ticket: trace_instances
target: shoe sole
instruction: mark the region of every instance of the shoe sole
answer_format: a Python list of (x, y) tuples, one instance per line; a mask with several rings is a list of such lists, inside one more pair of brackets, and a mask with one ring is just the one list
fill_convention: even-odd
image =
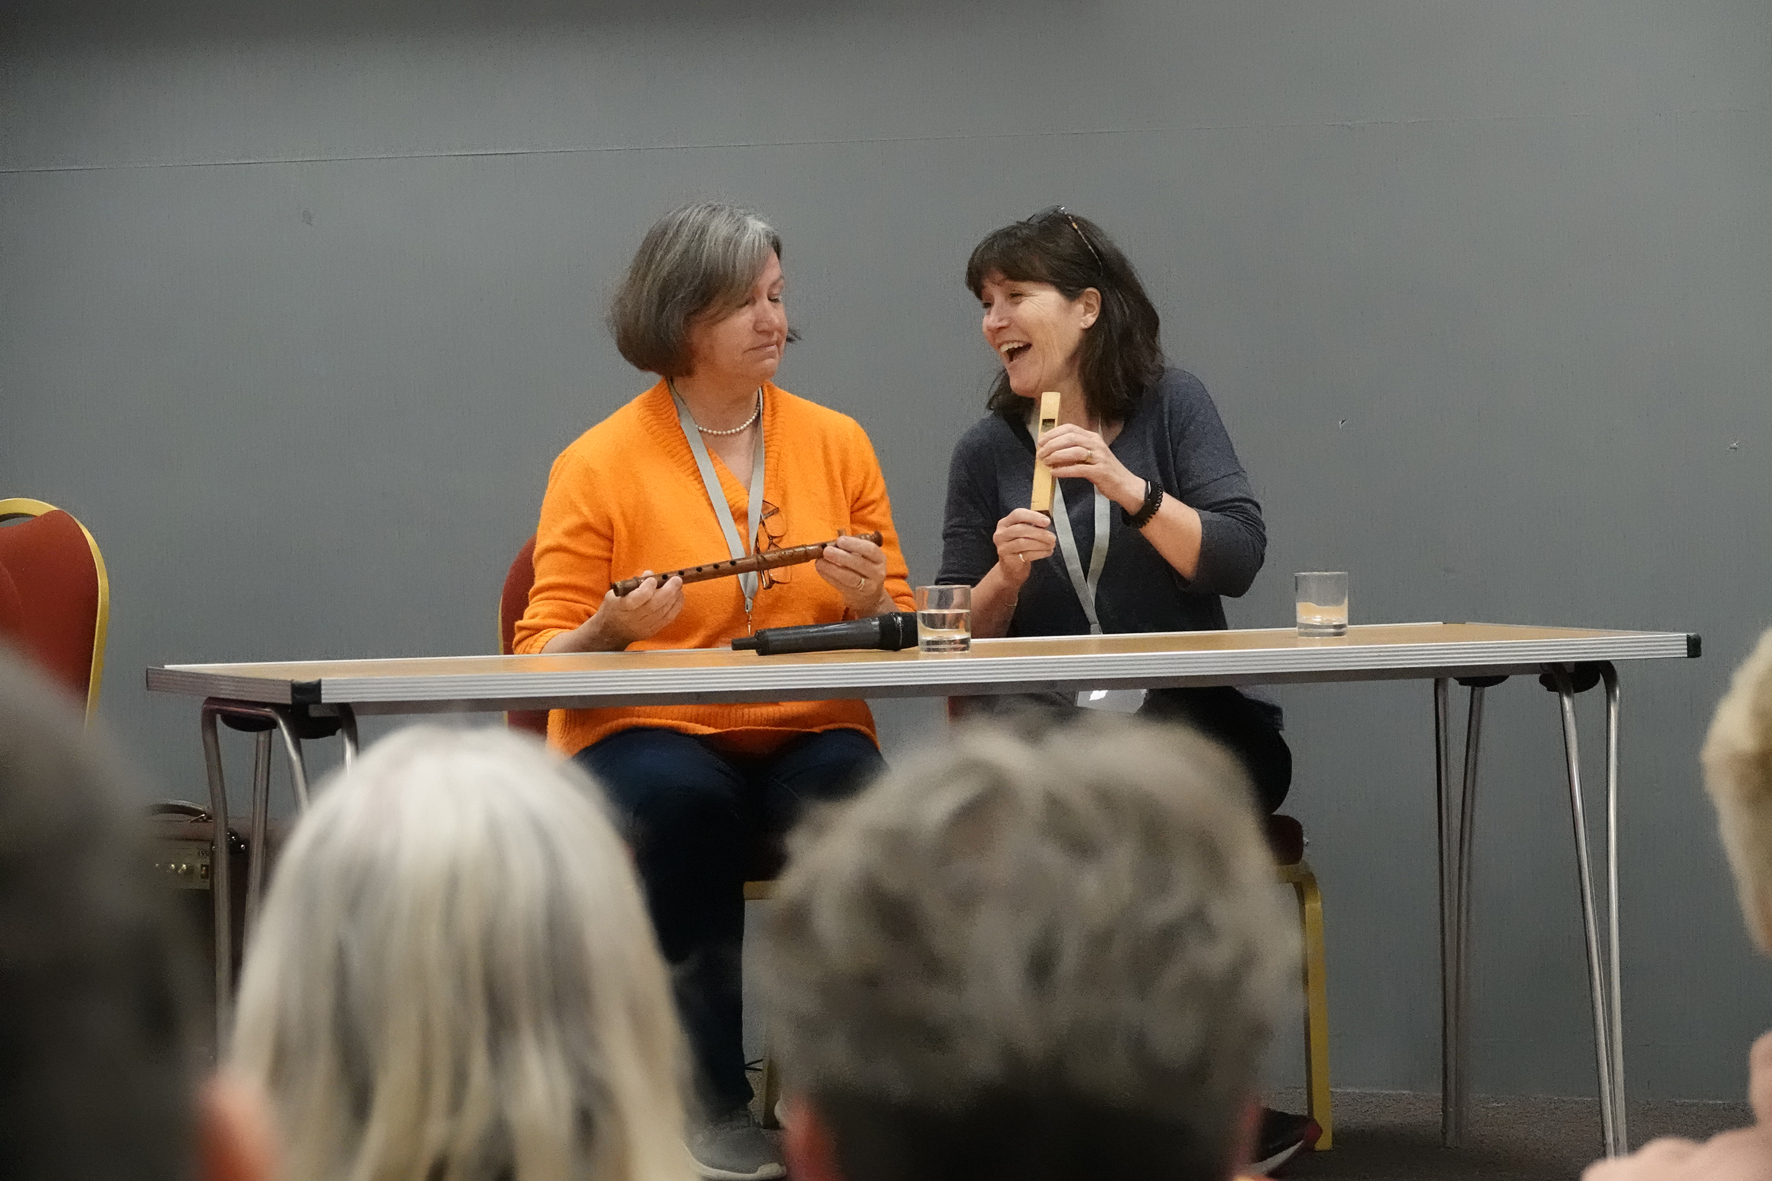
[(786, 1177), (786, 1167), (778, 1163), (768, 1164), (755, 1171), (744, 1173), (707, 1166), (695, 1161), (698, 1176), (708, 1181), (770, 1181)]
[(1314, 1120), (1307, 1123), (1300, 1139), (1265, 1158), (1250, 1165), (1250, 1172), (1259, 1175), (1271, 1174), (1288, 1163), (1301, 1152), (1313, 1146), (1321, 1135), (1321, 1130)]

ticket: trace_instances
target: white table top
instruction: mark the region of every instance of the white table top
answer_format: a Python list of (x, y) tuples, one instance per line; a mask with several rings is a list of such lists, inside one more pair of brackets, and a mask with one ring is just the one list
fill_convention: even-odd
[(1696, 657), (1700, 638), (1683, 632), (1640, 632), (1472, 623), (1414, 623), (1355, 626), (1339, 639), (1304, 639), (1291, 628), (979, 640), (964, 654), (922, 656), (919, 652), (844, 651), (766, 657), (723, 649), (665, 650), (523, 656), (479, 656), (164, 666), (147, 669), (147, 688), (155, 691), (265, 703), (322, 706), (347, 703), (358, 713), (407, 713), (770, 700), (913, 696), (955, 696), (1059, 690), (1536, 674), (1550, 664)]

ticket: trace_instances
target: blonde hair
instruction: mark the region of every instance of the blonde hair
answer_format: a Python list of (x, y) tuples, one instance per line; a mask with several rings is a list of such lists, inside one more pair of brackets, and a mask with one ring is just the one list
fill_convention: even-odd
[(1772, 952), (1772, 632), (1764, 633), (1755, 650), (1735, 672), (1729, 691), (1718, 704), (1702, 752), (1706, 787), (1718, 811), (1720, 833), (1736, 880), (1740, 904), (1750, 934), (1761, 950)]
[(267, 1088), (282, 1122), (287, 1181), (688, 1181), (693, 1169), (682, 1142), (682, 1051), (667, 976), (628, 857), (591, 781), (532, 742), (503, 732), (413, 727), (380, 742), (322, 794), (297, 827), (279, 866), (243, 970), (232, 1061)]

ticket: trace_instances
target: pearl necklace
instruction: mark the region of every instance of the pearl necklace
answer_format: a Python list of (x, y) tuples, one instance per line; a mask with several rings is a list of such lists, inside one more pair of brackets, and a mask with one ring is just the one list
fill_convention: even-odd
[(762, 408), (763, 394), (760, 386), (757, 392), (756, 406), (751, 416), (743, 423), (736, 427), (722, 430), (708, 428), (697, 423), (697, 430), (701, 433), (712, 436), (729, 436), (738, 434), (750, 428), (758, 419)]

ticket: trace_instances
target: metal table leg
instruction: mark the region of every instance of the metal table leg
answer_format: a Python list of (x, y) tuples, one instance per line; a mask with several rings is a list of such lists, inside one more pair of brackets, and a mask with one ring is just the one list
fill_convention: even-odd
[[(211, 878), (215, 930), (214, 943), (216, 962), (215, 989), (218, 1055), (224, 1051), (232, 1017), (232, 963), (233, 953), (231, 871), (227, 840), (229, 813), (217, 724), (219, 718), (226, 716), (269, 719), (283, 739), (298, 807), (305, 812), (309, 802), (309, 787), (301, 736), (290, 707), (207, 698), (201, 707), (201, 728), (210, 798), (210, 813), (215, 826)], [(255, 918), (263, 876), (265, 831), (268, 826), (269, 730), (258, 731), (255, 747), (253, 808), (251, 822), (252, 841), (248, 849), (248, 922)], [(357, 746), (356, 722), (349, 709), (341, 709), (339, 730), (343, 733), (347, 765), (354, 760)]]
[(271, 737), (268, 730), (256, 733), (253, 773), (253, 788), (252, 809), (248, 842), (248, 879), (245, 906), (245, 927), (249, 931), (255, 924), (262, 896), (265, 862), (255, 852), (264, 847), (268, 828)]
[(205, 700), (201, 709), (201, 728), (210, 798), (210, 814), (214, 829), (211, 863), (211, 886), (213, 907), (215, 971), (216, 1048), (218, 1060), (223, 1056), (231, 1020), (231, 974), (232, 946), (229, 848), (227, 840), (228, 822), (227, 799), (217, 729), (217, 717), (223, 706), (214, 700)]
[(340, 722), (343, 745), (344, 766), (347, 771), (352, 767), (359, 752), (359, 736), (357, 723), (352, 707), (342, 704), (335, 707)]
[(1610, 662), (1601, 666), (1606, 702), (1606, 730), (1608, 918), (1608, 940), (1610, 1023), (1614, 1141), (1607, 1149), (1610, 1155), (1622, 1155), (1629, 1152), (1624, 1074), (1619, 904), (1618, 798), (1619, 682), (1615, 668)]
[[(1622, 1058), (1615, 1059), (1614, 1030), (1620, 1026), (1604, 981), (1608, 973), (1599, 937), (1584, 802), (1574, 701), (1575, 691), (1569, 669), (1558, 664), (1549, 669), (1560, 705), (1574, 833), (1581, 907), (1593, 1014), (1602, 1134), (1609, 1157), (1624, 1151), (1623, 1132), (1617, 1119), (1623, 1096), (1615, 1092), (1615, 1084), (1622, 1081)], [(1615, 874), (1616, 852), (1611, 830), (1615, 828), (1615, 756), (1610, 748), (1616, 739), (1616, 681), (1608, 681), (1608, 761), (1609, 865)], [(1614, 878), (1609, 900), (1612, 963), (1611, 972), (1616, 989), (1616, 887)]]
[(1474, 825), (1484, 693), (1488, 686), (1506, 678), (1478, 678), (1459, 682), (1470, 688), (1462, 779), (1455, 826), (1451, 786), (1450, 680), (1440, 679), (1435, 684), (1437, 810), (1439, 834), (1442, 979), (1442, 1141), (1448, 1148), (1462, 1144), (1468, 1118), (1469, 979)]
[(1442, 1138), (1445, 1145), (1456, 1148), (1462, 1141), (1465, 1119), (1464, 1064), (1460, 1053), (1461, 1029), (1458, 933), (1459, 853), (1451, 792), (1450, 678), (1436, 678), (1434, 685), (1436, 776), (1442, 1004)]
[(309, 804), (309, 788), (301, 737), (294, 730), (287, 710), (281, 707), (266, 707), (276, 719), (279, 731), (283, 739), (290, 768), (292, 786), (297, 800), (298, 810), (305, 812)]
[(1474, 828), (1485, 684), (1472, 684), (1468, 691), (1469, 697), (1458, 843), (1458, 866), (1454, 972), (1455, 986), (1455, 1051), (1459, 1069), (1456, 1113), (1458, 1135), (1462, 1137), (1468, 1113), (1468, 1096), (1470, 1004), (1469, 976), (1472, 959), (1470, 954)]

